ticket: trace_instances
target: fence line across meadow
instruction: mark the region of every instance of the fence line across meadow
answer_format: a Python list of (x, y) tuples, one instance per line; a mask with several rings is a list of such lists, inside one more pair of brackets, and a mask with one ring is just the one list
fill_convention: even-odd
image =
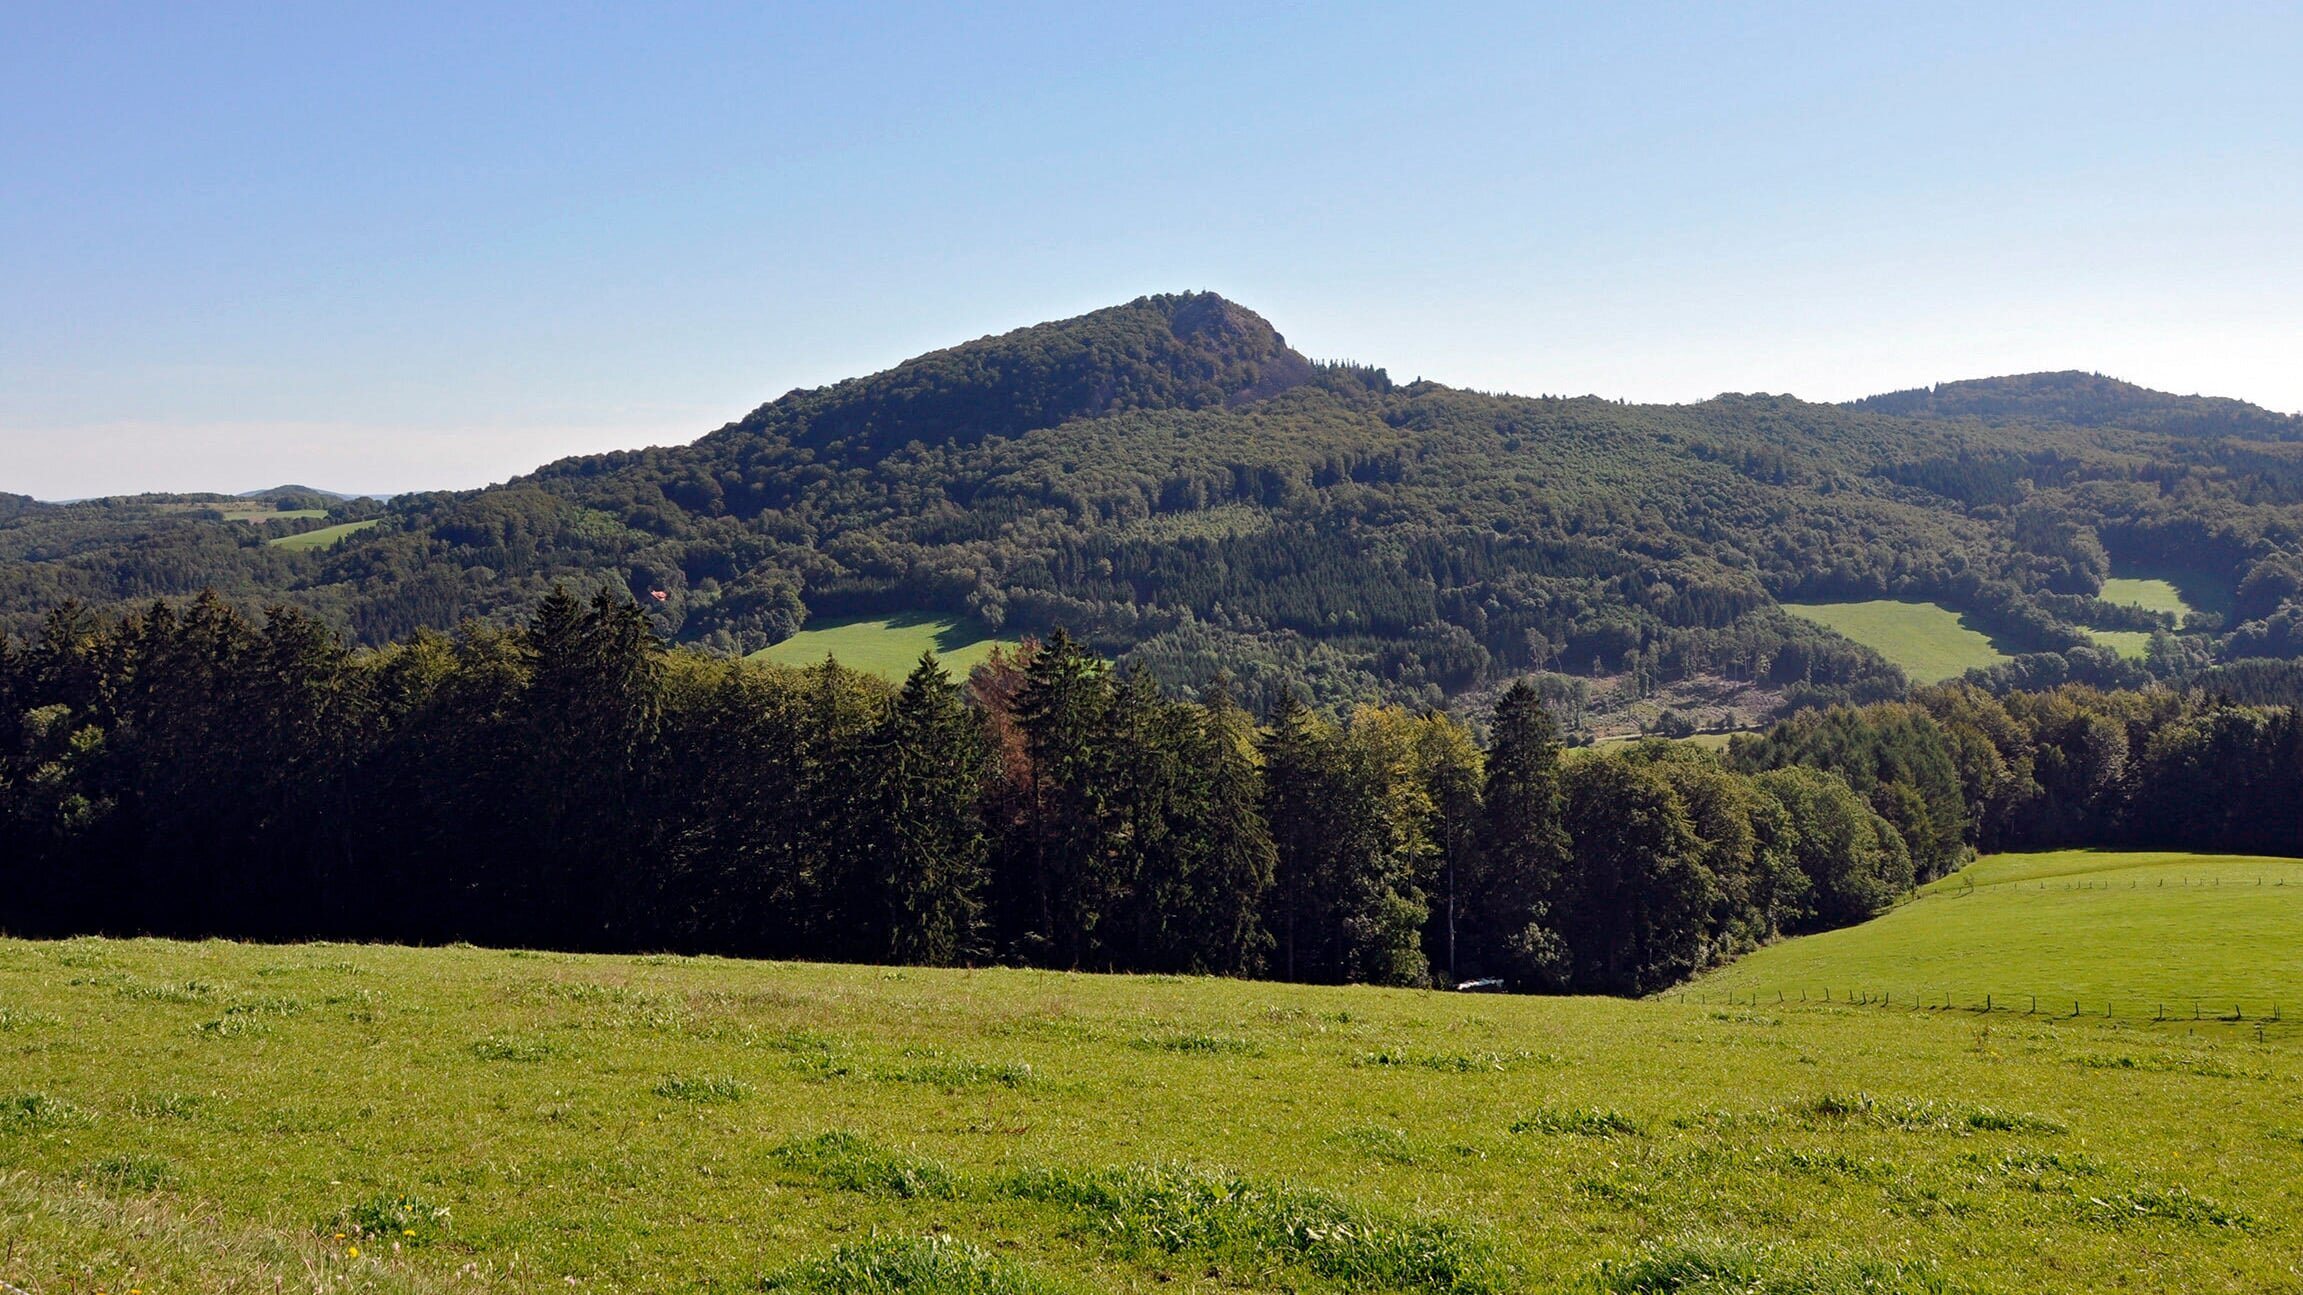
[(2293, 1036), (2298, 1021), (2284, 1016), (2281, 1002), (2266, 998), (2195, 996), (2156, 998), (2144, 996), (2087, 999), (2028, 993), (2006, 994), (1990, 991), (1966, 996), (1951, 990), (1914, 989), (1908, 992), (1844, 986), (1802, 987), (1796, 989), (1675, 990), (1677, 1001), (1693, 1005), (1744, 1007), (1857, 1007), (2070, 1021), (2092, 1019), (2164, 1024), (2214, 1023), (2252, 1027), (2258, 1040)]
[(2068, 891), (2183, 889), (2246, 889), (2287, 887), (2290, 881), (2286, 876), (2268, 877), (2258, 873), (2251, 882), (2233, 879), (2227, 887), (2223, 877), (2192, 878), (2156, 878), (2152, 887), (2142, 887), (2139, 878), (2130, 878), (2127, 885), (2121, 886), (2114, 880), (2049, 878), (1978, 882), (1969, 879), (1961, 886), (1938, 885), (1922, 892), (1914, 898), (1942, 897), (1957, 898), (1989, 891), (2063, 890)]

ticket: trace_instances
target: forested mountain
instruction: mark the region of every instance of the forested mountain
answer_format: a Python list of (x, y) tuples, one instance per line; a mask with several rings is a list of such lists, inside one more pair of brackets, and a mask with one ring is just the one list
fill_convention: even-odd
[[(512, 624), (553, 584), (628, 592), (668, 638), (737, 653), (782, 639), (813, 617), (907, 609), (969, 614), (1013, 635), (1064, 627), (1171, 688), (1191, 690), (1222, 669), (1259, 712), (1293, 684), (1321, 704), (1380, 699), (1432, 705), (1530, 671), (1756, 679), (1810, 701), (1900, 695), (1903, 681), (1872, 653), (1781, 613), (1778, 599), (1894, 596), (1932, 599), (1963, 611), (2021, 650), (2020, 680), (2128, 682), (2137, 670), (2096, 647), (2078, 627), (2179, 630), (2153, 668), (2182, 674), (2219, 660), (2303, 653), (2303, 448), (2295, 420), (2234, 402), (2171, 397), (2075, 374), (1996, 379), (1831, 406), (1771, 395), (1728, 395), (1690, 406), (1635, 406), (1593, 397), (1496, 395), (1393, 380), (1380, 368), (1307, 360), (1253, 311), (1207, 293), (1160, 296), (939, 351), (876, 375), (786, 395), (687, 446), (567, 459), (493, 488), (325, 504), (327, 517), (238, 521), (193, 497), (148, 497), (53, 505), (0, 497), (0, 625), (27, 634), (48, 605), (186, 597), (210, 585), (242, 608), (284, 602), (370, 645), (472, 620)], [(2093, 599), (2114, 563), (2188, 573), (2229, 593), (2189, 626)], [(310, 552), (266, 541), (355, 520), (377, 523)]]
[(2229, 398), (2170, 395), (2095, 374), (2070, 370), (1953, 382), (1878, 395), (1849, 403), (1852, 408), (1929, 418), (2024, 419), (2089, 427), (2112, 426), (2184, 436), (2220, 436), (2289, 441), (2303, 440), (2303, 416), (2280, 414)]

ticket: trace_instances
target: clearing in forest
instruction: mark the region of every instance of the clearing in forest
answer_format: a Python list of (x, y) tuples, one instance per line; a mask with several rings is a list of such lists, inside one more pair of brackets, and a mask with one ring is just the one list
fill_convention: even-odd
[(1868, 601), (1785, 603), (1784, 610), (1871, 648), (1900, 669), (1915, 684), (1928, 684), (1956, 678), (1973, 668), (1989, 668), (2011, 657), (1965, 616), (1934, 603), (1880, 599)]
[(929, 613), (904, 613), (891, 616), (862, 617), (817, 621), (785, 640), (751, 655), (753, 659), (800, 667), (820, 664), (828, 655), (846, 667), (895, 681), (911, 673), (922, 653), (932, 651), (952, 677), (963, 678), (997, 646), (1008, 646), (975, 621)]
[(309, 551), (328, 547), (348, 536), (371, 528), (379, 524), (378, 518), (334, 525), (314, 530), (271, 539), (268, 544), (289, 551)]

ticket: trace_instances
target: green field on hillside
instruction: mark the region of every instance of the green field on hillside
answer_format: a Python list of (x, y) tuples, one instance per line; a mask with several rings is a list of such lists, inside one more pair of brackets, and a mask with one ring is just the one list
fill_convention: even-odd
[(1988, 668), (2010, 658), (1987, 635), (1967, 622), (1967, 618), (1935, 603), (1883, 600), (1848, 602), (1786, 603), (1783, 609), (1874, 649), (1918, 685), (1960, 677), (1970, 668)]
[(2139, 607), (2149, 611), (2169, 613), (2181, 618), (2195, 610), (2176, 586), (2168, 580), (2125, 577), (2113, 577), (2105, 580), (2098, 596), (2101, 601)]
[(2301, 886), (2251, 888), (2274, 862), (2069, 855), (1992, 860), (1871, 926), (1777, 946), (1680, 1001), (1529, 998), (1010, 970), (949, 971), (479, 950), (98, 940), (0, 943), (0, 1276), (29, 1292), (610, 1290), (895, 1292), (1284, 1291), (1890, 1292), (2294, 1290), (2303, 1235), (2303, 1032), (2242, 1023), (2147, 1020), (1765, 1000), (1741, 986), (1820, 974), (1881, 988), (1972, 961), (1969, 978), (2075, 990), (2200, 985), (2257, 1003), (2294, 982)]
[[(2133, 606), (2174, 615), (2179, 626), (2195, 609), (2176, 586), (2168, 580), (2153, 578), (2117, 577), (2106, 579), (2098, 596), (2102, 601)], [(2131, 659), (2140, 660), (2145, 657), (2152, 634), (2147, 631), (2090, 629), (2086, 632), (2098, 642)]]
[(267, 542), (276, 547), (293, 551), (315, 550), (329, 546), (349, 535), (371, 528), (379, 524), (378, 518), (363, 521), (344, 523), (273, 539)]
[(901, 679), (915, 667), (922, 652), (932, 651), (955, 678), (963, 678), (1002, 641), (975, 623), (953, 617), (916, 614), (817, 621), (788, 639), (753, 654), (752, 659), (794, 666), (815, 665), (830, 655), (844, 666), (890, 679)]
[(2082, 850), (1988, 857), (1923, 889), (1915, 899), (1868, 924), (1793, 940), (1759, 951), (1691, 988), (1696, 990), (1820, 997), (1825, 988), (1895, 1001), (1980, 1006), (1988, 995), (1995, 1010), (2028, 1011), (2034, 995), (2041, 1011), (2112, 1013), (2121, 1017), (2214, 1015), (2255, 1020), (2277, 1012), (2287, 1029), (2303, 1003), (2303, 860)]

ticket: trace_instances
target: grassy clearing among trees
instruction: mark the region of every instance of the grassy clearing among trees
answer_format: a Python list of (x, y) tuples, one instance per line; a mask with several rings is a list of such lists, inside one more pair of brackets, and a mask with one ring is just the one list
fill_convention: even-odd
[[(272, 546), (291, 551), (307, 551), (327, 548), (345, 537), (377, 526), (379, 518), (361, 521), (343, 523), (306, 532), (278, 537), (267, 542)], [(293, 516), (298, 514), (279, 514), (283, 516)]]
[(2112, 577), (2104, 580), (2098, 596), (2101, 601), (2141, 607), (2146, 610), (2186, 617), (2197, 610), (2169, 580), (2126, 577)]
[(1934, 603), (1880, 599), (1867, 601), (1787, 603), (1783, 607), (1792, 615), (1809, 620), (1875, 650), (1916, 684), (1936, 683), (1961, 676), (1969, 669), (1992, 667), (2011, 659), (1988, 635), (1970, 625), (1966, 617)]
[(964, 677), (1002, 642), (981, 625), (958, 618), (924, 613), (907, 613), (899, 615), (818, 621), (779, 643), (751, 655), (751, 659), (798, 667), (818, 665), (829, 655), (848, 668), (898, 682), (916, 666), (922, 652), (933, 652), (954, 677)]
[[(2295, 1044), (2223, 1027), (1895, 1011), (1532, 998), (1007, 970), (953, 971), (349, 945), (276, 946), (84, 939), (0, 944), (0, 1228), (12, 1241), (7, 1279), (29, 1291), (261, 1288), (413, 1291), (567, 1289), (875, 1291), (1610, 1291), (2270, 1290), (2292, 1285), (2303, 1140)], [(2088, 908), (2045, 905), (2035, 953), (2087, 938)], [(1921, 905), (2030, 901), (2029, 871), (1971, 899), (1931, 898)], [(1897, 934), (1896, 916), (1835, 940)]]

